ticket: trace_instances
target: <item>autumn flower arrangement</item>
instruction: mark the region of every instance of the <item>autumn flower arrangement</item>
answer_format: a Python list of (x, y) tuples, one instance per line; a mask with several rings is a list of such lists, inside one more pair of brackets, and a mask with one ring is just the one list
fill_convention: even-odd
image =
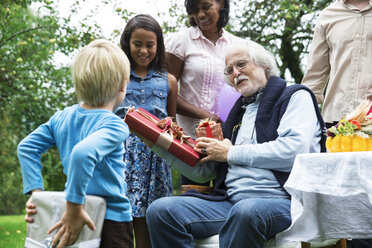
[(372, 101), (365, 99), (357, 106), (357, 108), (350, 113), (346, 115), (343, 119), (339, 121), (337, 125), (333, 126), (327, 130), (327, 134), (326, 147), (328, 152), (340, 152), (363, 151), (372, 151)]

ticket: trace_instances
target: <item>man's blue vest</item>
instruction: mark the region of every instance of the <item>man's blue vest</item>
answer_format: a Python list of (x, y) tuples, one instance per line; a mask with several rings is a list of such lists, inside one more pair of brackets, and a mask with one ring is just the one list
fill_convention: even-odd
[[(305, 90), (309, 92), (312, 98), (317, 117), (322, 130), (325, 128), (325, 125), (318, 107), (317, 101), (312, 91), (303, 85), (292, 85), (287, 87), (286, 82), (282, 79), (278, 77), (271, 77), (265, 87), (261, 97), (256, 117), (255, 124), (257, 142), (260, 143), (268, 142), (276, 139), (278, 136), (277, 130), (281, 119), (287, 108), (290, 99), (293, 94), (299, 90)], [(225, 183), (228, 165), (227, 163), (221, 163), (215, 167), (217, 172), (213, 190), (209, 195), (202, 194), (194, 190), (190, 190), (183, 195), (195, 196), (209, 200), (219, 201), (227, 199), (227, 189)], [(224, 137), (231, 140), (233, 133), (234, 127), (240, 122), (245, 109), (242, 109), (243, 97), (242, 95), (236, 102), (230, 112), (226, 121), (223, 126)], [(287, 179), (288, 179), (289, 173), (272, 170), (280, 185), (283, 186)], [(320, 143), (322, 152), (325, 152), (325, 137), (322, 133), (322, 137)], [(234, 142), (235, 138), (231, 141)]]

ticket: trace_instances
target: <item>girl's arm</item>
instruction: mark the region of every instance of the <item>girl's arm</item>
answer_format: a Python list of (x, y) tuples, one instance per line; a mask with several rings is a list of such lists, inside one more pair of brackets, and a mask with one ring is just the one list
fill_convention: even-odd
[[(201, 119), (210, 118), (215, 121), (220, 122), (221, 122), (220, 118), (217, 115), (209, 113), (209, 112), (192, 104), (188, 102), (183, 98), (179, 96), (177, 98), (177, 105), (176, 112), (179, 114), (190, 117), (195, 118)], [(183, 72), (184, 62), (178, 58), (174, 55), (169, 53), (166, 53), (166, 59), (168, 67), (168, 72), (175, 76), (177, 82), (179, 80), (182, 73)]]
[(173, 117), (174, 120), (176, 120), (176, 113), (177, 101), (177, 97), (178, 89), (177, 80), (172, 74), (168, 73), (168, 75), (169, 89), (170, 89), (167, 100), (167, 108), (168, 116)]

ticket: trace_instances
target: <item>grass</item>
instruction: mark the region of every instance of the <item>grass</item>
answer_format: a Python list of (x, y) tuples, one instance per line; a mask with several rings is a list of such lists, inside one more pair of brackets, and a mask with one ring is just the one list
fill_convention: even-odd
[(24, 215), (14, 215), (12, 216), (8, 215), (6, 216), (0, 216), (0, 247), (3, 248), (23, 248), (25, 243), (26, 231), (27, 226), (25, 221), (24, 220)]

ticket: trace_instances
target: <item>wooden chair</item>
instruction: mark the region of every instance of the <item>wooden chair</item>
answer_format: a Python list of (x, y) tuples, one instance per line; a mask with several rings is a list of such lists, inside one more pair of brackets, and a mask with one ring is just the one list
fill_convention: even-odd
[(200, 192), (201, 193), (209, 193), (211, 192), (213, 188), (209, 186), (197, 185), (181, 185), (181, 194), (182, 194), (191, 189), (194, 189)]
[[(332, 245), (323, 246), (320, 248), (347, 248), (346, 243), (346, 239), (340, 239), (337, 243)], [(314, 247), (311, 243), (305, 242), (301, 242), (301, 248), (310, 248)]]

